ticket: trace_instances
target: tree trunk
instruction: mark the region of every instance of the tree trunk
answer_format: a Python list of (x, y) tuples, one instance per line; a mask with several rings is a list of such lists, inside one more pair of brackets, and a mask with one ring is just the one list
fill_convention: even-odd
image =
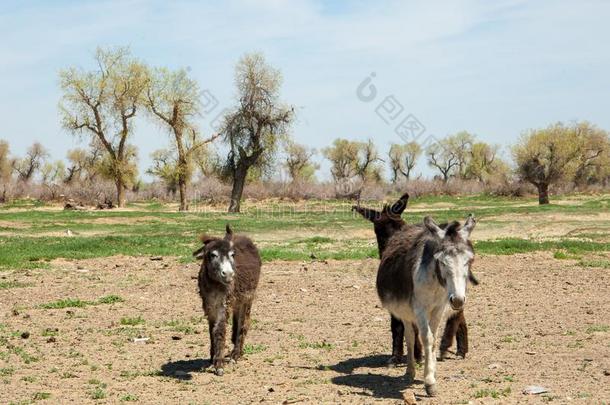
[(545, 183), (541, 183), (537, 185), (537, 186), (539, 198), (539, 205), (542, 205), (549, 204), (549, 202), (548, 189), (549, 185)]
[(125, 207), (125, 185), (122, 179), (116, 179), (116, 182), (115, 182), (117, 190), (117, 205), (120, 209)]
[(247, 174), (248, 168), (243, 166), (238, 166), (234, 173), (233, 180), (233, 185), (231, 195), (231, 199), (228, 211), (233, 213), (240, 212), (240, 205), (244, 187)]
[(180, 202), (179, 212), (180, 211), (188, 211), (187, 192), (187, 188), (186, 179), (181, 175), (180, 175), (178, 180), (179, 184)]

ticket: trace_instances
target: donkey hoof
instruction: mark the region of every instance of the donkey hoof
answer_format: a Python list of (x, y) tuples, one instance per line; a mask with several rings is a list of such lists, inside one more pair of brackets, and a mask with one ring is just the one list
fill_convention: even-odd
[(407, 362), (407, 360), (406, 356), (402, 355), (392, 355), (389, 359), (387, 365), (390, 367), (396, 367)]
[(222, 368), (216, 368), (215, 371), (215, 375), (218, 376), (223, 376), (224, 374), (224, 369)]
[(412, 384), (415, 380), (416, 371), (414, 370), (407, 370), (405, 374), (406, 379), (408, 384)]
[(463, 358), (461, 359), (465, 359), (466, 355), (466, 352), (458, 351), (456, 353), (457, 356)]
[(438, 392), (437, 388), (437, 384), (429, 384), (431, 385), (426, 384), (425, 387), (426, 392), (428, 396), (432, 397), (436, 396)]
[(229, 364), (234, 364), (236, 363), (236, 359), (232, 357), (229, 359)]

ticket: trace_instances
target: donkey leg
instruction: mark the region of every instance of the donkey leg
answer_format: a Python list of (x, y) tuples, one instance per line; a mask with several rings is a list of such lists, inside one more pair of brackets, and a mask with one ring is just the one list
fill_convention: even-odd
[(416, 337), (414, 332), (414, 328), (408, 327), (404, 328), (405, 332), (407, 351), (407, 365), (406, 376), (410, 384), (415, 380), (415, 376), (416, 372), (415, 365), (414, 346)]
[(421, 336), (425, 353), (424, 376), (424, 382), (426, 393), (431, 397), (437, 395), (437, 388), (435, 375), (436, 371), (436, 365), (435, 344), (436, 334), (442, 313), (439, 311), (433, 311), (429, 320), (423, 311), (418, 316), (418, 323), (420, 335)]
[(412, 325), (414, 333), (414, 353), (415, 361), (420, 364), (422, 363), (423, 359), (423, 354), (421, 341), (419, 335), (419, 331), (417, 326), (416, 323), (412, 323)]
[(223, 308), (217, 318), (214, 322), (212, 329), (213, 341), (213, 365), (215, 369), (215, 374), (221, 377), (224, 373), (224, 352), (226, 329), (226, 312)]
[(241, 355), (239, 348), (239, 337), (243, 322), (242, 311), (243, 313), (243, 307), (240, 305), (235, 305), (232, 316), (232, 331), (231, 340), (233, 345), (233, 349), (230, 355), (231, 360), (236, 361)]
[[(452, 313), (448, 318), (446, 322), (445, 327), (444, 333), (440, 345), (440, 361), (444, 360), (447, 356), (448, 349), (453, 345), (453, 339), (456, 334), (460, 322), (459, 317), (459, 313)], [(458, 337), (458, 347), (460, 342)]]
[(208, 319), (208, 325), (210, 340), (210, 362), (213, 363), (214, 359), (215, 350), (214, 343), (214, 320), (210, 319)]
[(242, 357), (245, 340), (250, 323), (251, 303), (247, 303), (239, 306), (239, 312), (234, 313), (234, 316), (238, 319), (237, 323), (234, 323), (234, 327), (238, 327), (234, 331), (235, 339), (233, 342), (234, 346), (233, 350), (231, 354), (231, 358), (236, 361)]
[(395, 366), (399, 364), (403, 361), (404, 352), (403, 350), (404, 334), (405, 330), (403, 322), (399, 319), (391, 315), (391, 321), (392, 343), (392, 355), (389, 360), (388, 363), (389, 366)]
[(457, 328), (456, 338), (457, 342), (457, 350), (456, 354), (464, 359), (469, 349), (468, 336), (468, 330), (466, 321), (464, 316), (463, 309), (459, 314), (458, 320), (459, 324)]

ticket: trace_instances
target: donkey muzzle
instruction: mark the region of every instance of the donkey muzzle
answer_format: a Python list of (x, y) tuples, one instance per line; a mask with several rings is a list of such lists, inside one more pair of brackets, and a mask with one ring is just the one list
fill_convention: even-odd
[(459, 297), (455, 295), (451, 294), (449, 298), (450, 304), (453, 310), (459, 310), (463, 308), (465, 301), (465, 297)]

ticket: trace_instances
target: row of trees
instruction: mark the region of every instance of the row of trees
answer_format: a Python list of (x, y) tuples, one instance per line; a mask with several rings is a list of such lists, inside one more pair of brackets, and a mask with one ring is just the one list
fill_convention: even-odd
[[(436, 141), (424, 149), (418, 143), (391, 144), (387, 155), (381, 155), (371, 140), (365, 142), (337, 139), (329, 147), (322, 149), (322, 154), (329, 161), (332, 178), (338, 184), (345, 181), (357, 182), (360, 187), (368, 183), (377, 183), (383, 180), (384, 163), (390, 170), (392, 184), (408, 180), (421, 157), (426, 156), (428, 165), (438, 171), (437, 177), (444, 182), (456, 178), (488, 184), (509, 181), (513, 177), (529, 182), (537, 188), (541, 205), (549, 202), (549, 187), (558, 182), (571, 182), (578, 186), (597, 184), (607, 185), (610, 180), (610, 139), (607, 132), (587, 122), (569, 124), (555, 123), (546, 128), (527, 131), (511, 149), (515, 165), (514, 169), (498, 155), (499, 147), (479, 141), (475, 136), (463, 131)], [(183, 186), (197, 170), (204, 177), (216, 176), (227, 181), (238, 177), (235, 172), (243, 169), (255, 151), (263, 154), (250, 168), (234, 190), (242, 190), (246, 181), (261, 179), (265, 174), (269, 176), (277, 166), (272, 159), (281, 143), (284, 147), (284, 158), (282, 165), (291, 182), (298, 184), (314, 182), (319, 165), (314, 162), (315, 150), (296, 143), (287, 138), (283, 129), (284, 142), (272, 137), (263, 138), (267, 144), (239, 146), (229, 149), (229, 157), (225, 159), (210, 150), (206, 142), (197, 147), (196, 139), (192, 134), (186, 137), (184, 147), (186, 159), (180, 162), (180, 153), (170, 148), (153, 152), (153, 166), (147, 171), (162, 180), (169, 192), (186, 194), (186, 189), (180, 189), (180, 176), (185, 173)], [(89, 149), (75, 149), (68, 152), (66, 165), (61, 161), (50, 162), (45, 148), (38, 143), (33, 144), (23, 158), (10, 158), (8, 142), (0, 141), (0, 177), (5, 185), (13, 175), (21, 181), (28, 182), (38, 173), (43, 185), (61, 181), (66, 184), (83, 183), (91, 185), (101, 178), (114, 178), (112, 158), (95, 138)], [(135, 161), (135, 148), (129, 147), (123, 173), (126, 184), (137, 185), (137, 167)], [(231, 208), (238, 211), (240, 197), (232, 193)], [(241, 153), (238, 157), (230, 154)]]
[[(236, 103), (223, 117), (217, 133), (203, 136), (197, 123), (202, 111), (200, 85), (183, 69), (174, 70), (149, 66), (131, 55), (127, 48), (97, 49), (94, 70), (71, 68), (60, 71), (61, 100), (60, 113), (63, 125), (69, 132), (88, 140), (88, 147), (69, 150), (67, 167), (62, 161), (50, 162), (48, 153), (38, 142), (31, 146), (23, 158), (10, 158), (8, 143), (0, 141), (0, 174), (6, 195), (6, 183), (13, 175), (27, 184), (38, 172), (43, 183), (62, 182), (68, 184), (81, 183), (91, 186), (102, 177), (115, 183), (117, 206), (125, 206), (125, 190), (138, 187), (137, 150), (130, 142), (134, 129), (135, 117), (142, 113), (166, 130), (171, 140), (170, 147), (152, 153), (153, 165), (147, 171), (163, 181), (169, 191), (180, 195), (180, 210), (188, 210), (187, 190), (196, 171), (205, 176), (215, 176), (232, 185), (229, 212), (238, 212), (246, 181), (270, 176), (277, 167), (278, 152), (283, 146), (284, 158), (282, 165), (293, 183), (312, 182), (319, 167), (314, 161), (315, 150), (293, 142), (287, 134), (294, 119), (294, 109), (280, 101), (281, 73), (267, 63), (261, 54), (247, 54), (238, 61), (235, 71)], [(607, 183), (610, 177), (610, 143), (608, 133), (586, 121), (567, 125), (559, 123), (525, 133), (512, 149), (514, 169), (499, 156), (499, 146), (486, 144), (465, 131), (440, 139), (423, 148), (416, 142), (390, 145), (387, 155), (381, 155), (372, 139), (364, 142), (338, 138), (320, 152), (330, 162), (332, 179), (338, 184), (348, 181), (362, 186), (383, 180), (384, 164), (390, 168), (392, 183), (408, 180), (422, 155), (444, 182), (457, 178), (485, 183), (497, 180), (505, 180), (514, 175), (537, 186), (541, 203), (548, 203), (549, 186), (560, 181), (573, 181), (578, 184)], [(212, 143), (223, 147), (213, 149)]]

